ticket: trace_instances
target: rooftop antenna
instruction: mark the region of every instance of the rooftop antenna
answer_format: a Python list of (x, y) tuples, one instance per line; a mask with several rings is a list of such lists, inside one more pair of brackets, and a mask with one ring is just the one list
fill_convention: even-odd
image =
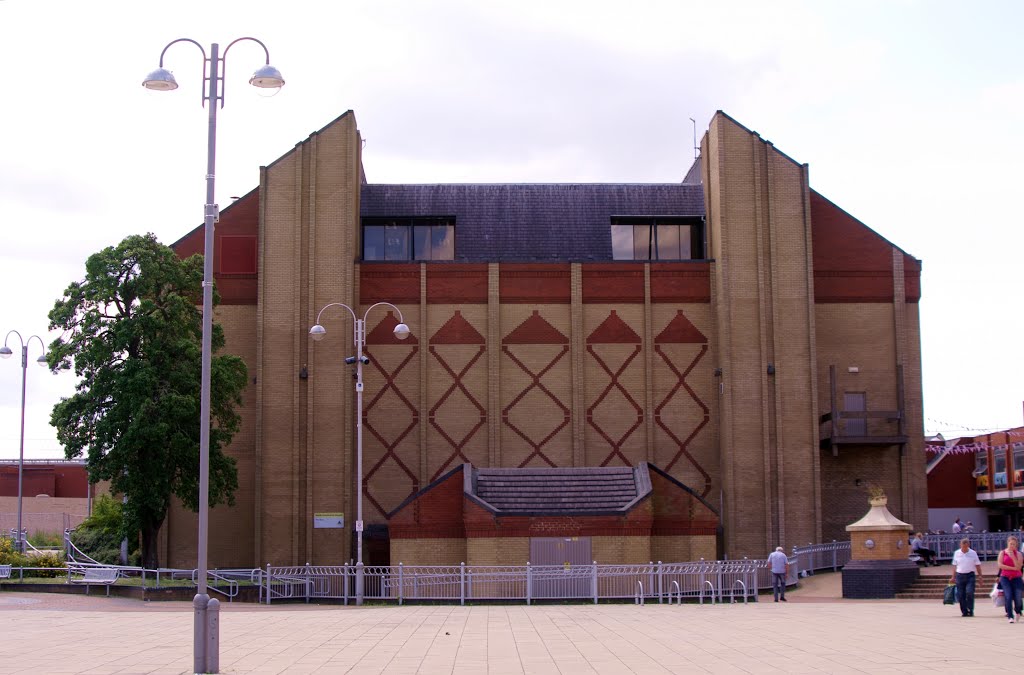
[(690, 121), (692, 122), (693, 126), (694, 159), (696, 160), (699, 155), (699, 147), (697, 144), (697, 124), (694, 118), (690, 117)]

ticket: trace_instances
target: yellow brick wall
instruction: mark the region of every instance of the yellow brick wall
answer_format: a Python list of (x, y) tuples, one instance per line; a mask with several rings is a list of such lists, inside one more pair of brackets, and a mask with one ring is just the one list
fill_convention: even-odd
[(467, 540), (466, 546), (467, 564), (476, 565), (523, 565), (529, 562), (530, 552), (530, 539), (526, 537), (505, 537), (503, 538), (471, 538)]
[[(249, 567), (253, 558), (255, 506), (255, 439), (256, 417), (253, 413), (256, 403), (256, 388), (252, 383), (255, 372), (255, 342), (251, 337), (255, 329), (256, 307), (244, 305), (222, 305), (215, 309), (215, 320), (224, 329), (225, 347), (220, 353), (229, 353), (242, 357), (250, 373), (248, 383), (242, 394), (241, 427), (224, 451), (237, 462), (238, 485), (233, 506), (219, 505), (209, 511), (210, 536), (208, 547), (208, 562), (210, 567)], [(160, 545), (158, 549), (162, 566), (193, 568), (196, 563), (198, 515), (182, 506), (179, 500), (173, 499), (159, 537)]]
[[(535, 386), (513, 406), (515, 399), (530, 386), (532, 379), (503, 349), (505, 344), (494, 346), (502, 352), (498, 376), (503, 419), (507, 412), (508, 420), (534, 443), (539, 443), (560, 427), (539, 450), (551, 463), (546, 462), (540, 455), (533, 455), (535, 449), (507, 424), (502, 424), (500, 435), (500, 466), (518, 466), (523, 465), (535, 467), (554, 466), (573, 466), (572, 424), (563, 424), (565, 414), (555, 401), (571, 411), (572, 399), (571, 353), (561, 353), (570, 345), (507, 345), (508, 350), (532, 373), (538, 374), (557, 358), (555, 365), (548, 370), (540, 380), (551, 396)], [(567, 338), (571, 335), (569, 305), (541, 305), (507, 304), (500, 307), (502, 335), (508, 335), (537, 311), (541, 317)]]
[[(851, 532), (851, 556), (853, 560), (898, 560), (907, 559), (909, 553), (908, 532), (902, 531), (861, 532)], [(867, 540), (874, 541), (874, 546), (870, 549), (865, 545)]]
[(467, 539), (451, 539), (431, 538), (429, 539), (392, 539), (390, 543), (391, 549), (391, 564), (396, 566), (400, 563), (407, 565), (457, 565), (467, 561)]
[(643, 536), (596, 536), (591, 538), (592, 556), (598, 564), (648, 564), (652, 559), (651, 538)]
[(651, 557), (654, 561), (671, 562), (679, 562), (696, 561), (701, 559), (710, 560), (717, 559), (716, 550), (716, 538), (711, 535), (697, 535), (693, 536), (654, 536), (650, 538)]
[[(791, 543), (817, 540), (820, 535), (820, 484), (818, 480), (815, 339), (813, 284), (810, 272), (811, 248), (806, 170), (756, 135), (720, 113), (713, 120), (703, 144), (708, 231), (714, 258), (713, 287), (721, 377), (720, 438), (726, 550), (732, 556), (760, 554), (779, 541)], [(767, 374), (771, 363), (775, 374)]]

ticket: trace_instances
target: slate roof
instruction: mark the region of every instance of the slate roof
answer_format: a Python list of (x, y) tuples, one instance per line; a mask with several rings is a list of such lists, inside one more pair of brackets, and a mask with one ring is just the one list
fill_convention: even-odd
[(651, 485), (646, 463), (636, 467), (563, 468), (472, 468), (471, 486), (467, 485), (469, 494), (500, 515), (574, 515), (625, 512), (651, 491)]
[(700, 217), (704, 216), (703, 187), (698, 184), (366, 184), (361, 187), (361, 216), (369, 217), (455, 216), (456, 262), (515, 262), (598, 261), (612, 260), (610, 222), (611, 216), (683, 216)]

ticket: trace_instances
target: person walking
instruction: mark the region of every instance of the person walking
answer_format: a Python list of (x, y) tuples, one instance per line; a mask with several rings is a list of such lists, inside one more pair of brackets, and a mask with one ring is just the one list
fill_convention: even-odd
[(935, 560), (935, 552), (931, 549), (924, 547), (923, 536), (922, 532), (917, 532), (914, 538), (911, 542), (911, 546), (912, 552), (920, 556), (926, 565), (930, 564), (937, 567), (939, 563)]
[(772, 573), (774, 598), (776, 603), (780, 601), (787, 602), (785, 595), (787, 574), (789, 565), (788, 559), (782, 547), (778, 546), (768, 557), (768, 563)]
[(1016, 615), (1016, 621), (1020, 620), (1022, 612), (1022, 592), (1024, 592), (1024, 580), (1022, 580), (1022, 567), (1024, 567), (1024, 556), (1019, 549), (1019, 540), (1016, 536), (1012, 535), (1007, 538), (1006, 548), (1000, 553), (998, 566), (999, 572), (998, 581), (1004, 595), (1006, 616), (1011, 624), (1015, 622), (1014, 611)]
[(955, 570), (950, 582), (956, 584), (962, 617), (974, 616), (974, 593), (976, 585), (982, 578), (981, 562), (976, 552), (970, 548), (970, 542), (968, 538), (963, 538), (960, 542), (960, 547), (954, 554), (952, 564)]

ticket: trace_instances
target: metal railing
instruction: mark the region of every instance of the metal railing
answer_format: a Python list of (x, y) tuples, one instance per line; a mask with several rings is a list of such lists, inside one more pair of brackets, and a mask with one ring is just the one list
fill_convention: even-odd
[[(693, 563), (651, 563), (644, 565), (586, 565), (458, 566), (364, 566), (364, 600), (403, 603), (410, 601), (458, 602), (493, 601), (517, 601), (527, 603), (549, 600), (571, 600), (597, 602), (601, 600), (633, 600), (642, 605), (648, 599), (664, 602), (709, 599), (714, 602), (756, 599), (759, 589), (772, 587), (766, 561), (739, 560), (735, 561), (700, 561)], [(334, 567), (300, 566), (275, 567), (268, 565), (262, 576), (260, 597), (263, 602), (331, 599), (345, 602), (356, 598), (355, 569), (348, 565)], [(790, 581), (796, 584), (795, 570)]]
[[(365, 566), (363, 596), (365, 600), (402, 604), (409, 601), (459, 602), (494, 601), (532, 602), (550, 600), (570, 600), (596, 602), (603, 600), (673, 602), (691, 601), (719, 603), (757, 600), (758, 593), (772, 589), (772, 575), (766, 560), (745, 559), (675, 563), (652, 562), (640, 565), (548, 565), (490, 566), (457, 565), (447, 566)], [(259, 602), (335, 600), (345, 603), (356, 599), (355, 566), (318, 566), (308, 565), (210, 571), (211, 588), (233, 600), (242, 585), (257, 586)], [(800, 577), (824, 570), (838, 571), (851, 559), (849, 540), (793, 547), (790, 557), (786, 585), (795, 585)], [(160, 588), (162, 579), (196, 581), (196, 570), (162, 568), (155, 571), (138, 567), (101, 565), (82, 553), (67, 537), (68, 568), (59, 572), (68, 577), (94, 567), (118, 568), (120, 577), (140, 577), (144, 585), (153, 577)], [(965, 534), (926, 535), (925, 545), (936, 552), (938, 558), (949, 560), (965, 535), (983, 560), (994, 558), (1004, 545), (1010, 531)], [(20, 577), (35, 568), (14, 569), (11, 577)]]
[[(851, 550), (851, 541), (834, 541), (830, 543), (812, 544), (801, 547), (794, 546), (790, 558), (791, 563), (795, 560), (794, 570), (791, 570), (791, 577), (793, 573), (803, 576), (822, 570), (838, 571), (850, 560)], [(770, 585), (770, 573), (767, 577)]]

